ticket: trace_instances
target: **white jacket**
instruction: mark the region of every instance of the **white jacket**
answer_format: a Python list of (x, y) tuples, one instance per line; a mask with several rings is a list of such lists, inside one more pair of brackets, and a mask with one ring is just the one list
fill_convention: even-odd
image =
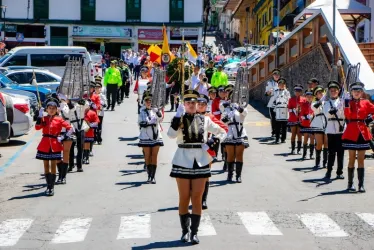
[(273, 79), (269, 81), (268, 81), (265, 92), (270, 92), (268, 91), (272, 92), (271, 95), (270, 99), (267, 106), (269, 108), (274, 108), (274, 95), (277, 89), (278, 89), (278, 85)]
[[(89, 108), (89, 104), (86, 101), (85, 105), (80, 105), (76, 103), (73, 103), (74, 106), (73, 109), (70, 109), (67, 103), (63, 102), (60, 103), (61, 116), (67, 121), (74, 127), (75, 131), (79, 131), (79, 129), (82, 125), (82, 119), (84, 119), (85, 114), (85, 110)], [(61, 132), (65, 132), (64, 128)]]
[[(158, 117), (155, 111), (151, 109), (149, 110), (147, 109), (143, 106), (140, 110), (140, 112), (138, 118), (138, 123), (141, 127), (140, 126), (140, 131), (139, 140), (149, 140), (158, 141), (162, 140), (162, 136), (161, 131), (160, 122), (162, 119), (162, 117)], [(149, 123), (154, 116), (156, 119), (156, 124), (154, 125), (148, 126), (146, 125), (151, 125)], [(142, 124), (147, 126), (144, 127), (141, 126)]]
[(310, 127), (325, 130), (327, 122), (327, 120), (324, 114), (323, 109), (323, 103), (317, 108), (316, 109), (315, 104), (319, 103), (321, 101), (313, 101), (311, 104), (311, 109), (312, 109), (314, 113), (314, 117), (312, 119)]
[(282, 115), (276, 116), (276, 120), (279, 121), (288, 121), (288, 115), (289, 117), (288, 108), (288, 102), (291, 96), (289, 91), (287, 89), (281, 90), (280, 89), (276, 89), (273, 96), (274, 103), (274, 109), (276, 113), (279, 112), (284, 115)]
[(104, 93), (100, 93), (99, 96), (100, 97), (101, 109), (98, 114), (98, 116), (102, 116), (103, 117), (105, 112), (104, 111), (104, 106), (108, 105), (107, 104), (107, 98), (105, 94)]
[[(174, 165), (180, 166), (186, 168), (193, 168), (194, 162), (196, 159), (197, 164), (201, 167), (208, 165), (213, 159), (207, 151), (201, 148), (180, 148), (178, 147), (173, 158), (172, 163)], [(222, 141), (226, 138), (226, 134), (225, 130), (213, 122), (208, 116), (204, 116), (203, 139), (204, 143), (193, 143), (193, 145), (201, 145), (207, 142), (208, 137), (208, 133), (212, 133), (216, 137)], [(170, 139), (177, 139), (177, 144), (184, 144), (183, 134), (183, 130), (179, 127), (178, 130), (174, 130), (171, 126), (167, 133)]]
[[(223, 114), (222, 119), (228, 126), (228, 130), (226, 139), (229, 140), (235, 140), (241, 138), (247, 137), (246, 129), (244, 127), (244, 121), (248, 113), (247, 109), (244, 109), (242, 113), (241, 113), (237, 110), (232, 108), (229, 106), (230, 107), (226, 107)], [(234, 116), (230, 117), (230, 112), (233, 112)]]
[[(323, 107), (323, 111), (327, 119), (327, 126), (325, 132), (327, 134), (342, 134), (344, 129), (345, 124), (344, 119), (345, 119), (344, 110), (344, 101), (339, 98), (333, 100), (332, 99), (325, 101)], [(332, 114), (329, 113), (331, 107), (335, 107), (337, 110), (336, 116)], [(343, 130), (340, 130), (339, 126), (342, 126)], [(337, 119), (336, 121), (336, 117), (340, 120), (338, 121)]]

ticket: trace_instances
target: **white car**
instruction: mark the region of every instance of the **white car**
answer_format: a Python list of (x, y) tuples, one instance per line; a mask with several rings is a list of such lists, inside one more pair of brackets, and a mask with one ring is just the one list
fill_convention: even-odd
[(236, 63), (231, 63), (227, 65), (225, 65), (223, 70), (227, 75), (229, 79), (236, 79), (237, 71), (240, 65), (240, 63), (234, 62)]
[[(24, 98), (20, 98), (10, 94), (2, 94), (5, 105), (6, 118), (6, 122), (9, 122), (10, 126), (10, 131), (7, 139), (2, 137), (0, 143), (7, 143), (11, 137), (18, 137), (27, 134), (31, 129), (33, 125), (33, 120), (30, 113), (30, 106), (29, 101)], [(5, 120), (3, 115), (3, 118), (0, 118)], [(1, 109), (0, 112), (1, 114)], [(1, 119), (0, 122), (1, 124)]]
[(19, 70), (9, 70), (5, 72), (5, 75), (13, 81), (19, 84), (25, 85), (26, 84), (30, 85), (32, 80), (33, 74), (33, 72), (35, 72), (36, 80), (38, 84), (38, 86), (50, 89), (54, 94), (59, 86), (62, 79), (61, 77), (53, 73), (48, 70), (38, 69), (21, 69)]
[(6, 105), (5, 94), (2, 94), (0, 91), (0, 143), (4, 143), (8, 142), (11, 132), (11, 125), (9, 121), (7, 119), (7, 114), (6, 109), (7, 111)]

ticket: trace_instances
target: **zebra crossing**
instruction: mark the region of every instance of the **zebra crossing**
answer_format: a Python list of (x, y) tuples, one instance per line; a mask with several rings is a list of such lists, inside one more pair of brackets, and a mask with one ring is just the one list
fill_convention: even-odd
[[(240, 220), (240, 225), (236, 225), (244, 229), (248, 235), (257, 236), (281, 237), (284, 236), (281, 225), (277, 225), (279, 222), (275, 216), (263, 211), (257, 212), (238, 212), (233, 214)], [(291, 215), (295, 217), (312, 236), (317, 237), (338, 238), (352, 236), (326, 213), (296, 213)], [(141, 239), (145, 239), (152, 238), (152, 218), (159, 215), (156, 213), (146, 213), (144, 214), (139, 214), (119, 216), (119, 225), (116, 240)], [(77, 243), (85, 241), (86, 237), (90, 232), (91, 226), (95, 218), (69, 218), (61, 221), (52, 238), (48, 240), (50, 244), (58, 244)], [(26, 234), (33, 234), (33, 224), (37, 221), (30, 218), (21, 218), (19, 219), (9, 219), (0, 222), (0, 247), (11, 247), (16, 245)], [(215, 226), (216, 223), (225, 223), (223, 222), (218, 222), (208, 213), (204, 213), (201, 220), (199, 231), (199, 236), (205, 237), (218, 235)], [(374, 234), (374, 213), (356, 213), (351, 215), (368, 226), (369, 233)], [(176, 221), (173, 226), (177, 233), (180, 231), (179, 225)], [(168, 220), (177, 220), (176, 214), (167, 216)]]

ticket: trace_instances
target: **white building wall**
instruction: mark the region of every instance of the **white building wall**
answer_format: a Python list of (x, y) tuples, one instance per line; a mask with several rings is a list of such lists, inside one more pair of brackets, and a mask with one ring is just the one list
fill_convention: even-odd
[(184, 3), (184, 22), (187, 23), (201, 22), (203, 17), (203, 0), (185, 0)]
[(49, 0), (49, 19), (56, 20), (80, 20), (81, 18), (81, 10), (80, 1), (74, 0)]
[[(142, 0), (141, 7), (141, 21), (144, 22), (168, 22), (170, 21), (169, 12), (169, 0)], [(193, 0), (187, 0), (190, 1), (195, 1)]]
[(99, 21), (116, 21), (125, 22), (126, 20), (126, 1), (122, 0), (96, 0), (96, 20)]
[[(30, 1), (30, 7), (28, 11), (28, 0), (2, 0), (2, 5), (3, 5), (7, 6), (6, 13), (6, 18), (19, 18), (26, 19), (28, 15), (29, 19), (33, 19), (33, 1)], [(26, 14), (28, 13), (29, 15)]]

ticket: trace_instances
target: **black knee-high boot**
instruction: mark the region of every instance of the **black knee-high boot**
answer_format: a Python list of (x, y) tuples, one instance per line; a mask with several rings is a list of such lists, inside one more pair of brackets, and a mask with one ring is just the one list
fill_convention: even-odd
[(191, 232), (190, 239), (192, 244), (199, 244), (199, 240), (197, 236), (197, 233), (198, 231), (201, 218), (201, 215), (190, 214), (191, 220)]
[(235, 163), (233, 162), (227, 162), (228, 171), (227, 180), (228, 181), (230, 181), (231, 183), (233, 176), (234, 169), (234, 165)]
[(89, 159), (89, 153), (90, 151), (85, 149), (83, 154), (84, 156), (83, 155), (84, 159), (84, 163), (86, 164), (90, 164)]
[(236, 180), (239, 184), (240, 183), (242, 182), (241, 175), (243, 167), (243, 162), (237, 162), (235, 163), (236, 165)]
[(63, 163), (61, 167), (62, 173), (61, 185), (62, 184), (66, 184), (66, 178), (68, 170), (68, 165), (70, 164), (66, 163)]
[(151, 166), (152, 171), (151, 176), (151, 182), (152, 184), (156, 184), (155, 174), (156, 174), (157, 165), (151, 165), (152, 167)]
[(323, 168), (326, 168), (327, 167), (328, 157), (328, 148), (323, 148)]
[(365, 169), (363, 168), (357, 168), (358, 180), (358, 192), (362, 193), (366, 192), (365, 188), (364, 187), (364, 179)]
[(353, 182), (354, 176), (354, 172), (355, 168), (348, 168), (348, 185), (347, 190), (351, 192), (356, 192), (356, 189)]
[(321, 154), (322, 151), (321, 150), (317, 150), (316, 148), (316, 153), (315, 164), (315, 168), (320, 168)]
[(187, 214), (181, 215), (179, 215), (180, 219), (180, 222), (182, 230), (182, 234), (181, 241), (184, 242), (189, 242), (190, 238), (190, 215), (188, 212)]
[(93, 151), (93, 148), (94, 142), (90, 142), (90, 145), (89, 156), (92, 157), (94, 156), (93, 153), (92, 149)]
[(63, 169), (62, 171), (63, 162), (59, 162), (58, 164), (57, 162), (57, 168), (59, 176), (58, 175), (58, 180), (56, 182), (57, 185), (62, 183)]
[(297, 154), (300, 154), (301, 152), (302, 141), (297, 141)]
[(205, 186), (204, 192), (202, 198), (202, 208), (203, 210), (208, 209), (207, 202), (207, 198), (209, 190), (209, 180), (207, 180)]
[(45, 178), (47, 186), (47, 188), (45, 192), (46, 196), (47, 195), (49, 194), (50, 182), (51, 179), (50, 176), (52, 174), (48, 173), (46, 175), (45, 173)]
[(303, 146), (303, 154), (302, 159), (304, 160), (306, 158), (308, 146), (309, 145), (305, 144)]
[(146, 165), (147, 172), (148, 176), (147, 182), (150, 183), (151, 182), (152, 174), (152, 169), (151, 165)]
[(290, 152), (291, 155), (295, 154), (295, 142), (292, 142), (291, 140), (291, 154)]
[(54, 186), (56, 178), (56, 174), (51, 174), (49, 175), (50, 181), (48, 191), (48, 196), (53, 196), (54, 194)]
[(310, 159), (314, 159), (314, 155), (313, 157), (314, 153), (315, 145), (314, 144), (310, 144), (309, 146), (310, 150)]

